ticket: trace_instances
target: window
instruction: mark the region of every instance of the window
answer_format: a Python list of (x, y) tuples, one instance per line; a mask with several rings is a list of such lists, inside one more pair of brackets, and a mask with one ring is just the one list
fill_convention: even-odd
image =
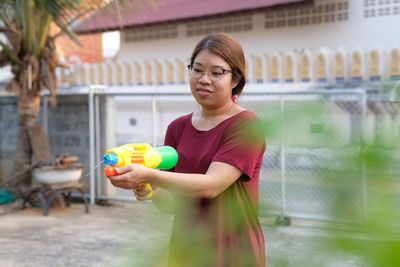
[(266, 10), (264, 18), (265, 18), (264, 28), (267, 29), (287, 27), (293, 27), (305, 25), (314, 24), (331, 23), (337, 21), (343, 21), (348, 19), (348, 1), (341, 1), (337, 3), (330, 3), (320, 4), (317, 6), (300, 5), (292, 6), (285, 6)]
[(177, 24), (169, 24), (165, 25), (143, 26), (125, 30), (124, 33), (124, 38), (125, 42), (136, 42), (156, 40), (167, 39), (172, 39), (178, 37)]
[(232, 32), (251, 31), (253, 28), (253, 19), (251, 13), (246, 13), (246, 14), (237, 15), (239, 14), (222, 16), (211, 18), (206, 18), (196, 19), (191, 21), (186, 24), (186, 36), (192, 36), (209, 34), (215, 32)]

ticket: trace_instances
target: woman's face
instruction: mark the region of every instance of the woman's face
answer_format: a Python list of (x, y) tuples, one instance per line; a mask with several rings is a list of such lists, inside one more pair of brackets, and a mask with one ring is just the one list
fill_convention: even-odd
[(230, 66), (225, 60), (206, 49), (201, 51), (195, 58), (191, 72), (191, 75), (189, 75), (191, 92), (195, 99), (201, 106), (211, 108), (217, 108), (222, 106), (231, 101), (232, 90), (236, 85), (238, 83), (233, 82), (232, 75)]

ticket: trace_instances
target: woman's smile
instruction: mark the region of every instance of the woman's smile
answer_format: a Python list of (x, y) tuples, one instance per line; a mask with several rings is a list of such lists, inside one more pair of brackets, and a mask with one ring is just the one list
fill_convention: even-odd
[(196, 91), (199, 96), (203, 96), (204, 97), (209, 95), (212, 94), (212, 90), (211, 90), (204, 88), (197, 88)]

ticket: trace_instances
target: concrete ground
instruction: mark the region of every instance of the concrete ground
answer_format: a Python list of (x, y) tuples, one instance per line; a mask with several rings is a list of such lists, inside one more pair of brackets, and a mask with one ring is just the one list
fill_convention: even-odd
[[(0, 216), (0, 267), (80, 267), (110, 267), (134, 266), (147, 267), (162, 267), (165, 261), (171, 222), (171, 217), (160, 213), (149, 203), (119, 203), (111, 205), (91, 205), (89, 214), (85, 214), (83, 204), (75, 203), (70, 208), (63, 207), (51, 208), (49, 216), (43, 216), (41, 209), (32, 207)], [(362, 262), (362, 257), (338, 249), (329, 241), (333, 238), (326, 229), (313, 226), (308, 223), (299, 223), (289, 226), (275, 226), (267, 219), (262, 219), (267, 247), (266, 253), (269, 267), (330, 266), (352, 266), (356, 267), (368, 266)], [(347, 231), (338, 230), (336, 234), (345, 236), (349, 235)], [(4, 206), (0, 208), (0, 213), (6, 211), (8, 207)]]

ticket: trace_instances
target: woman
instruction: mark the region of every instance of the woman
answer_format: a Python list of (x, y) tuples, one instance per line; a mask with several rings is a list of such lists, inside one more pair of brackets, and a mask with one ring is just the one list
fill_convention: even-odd
[(265, 250), (263, 233), (258, 218), (258, 191), (259, 177), (266, 140), (259, 130), (261, 124), (255, 114), (239, 106), (236, 102), (236, 97), (240, 95), (245, 84), (245, 58), (241, 45), (227, 34), (213, 34), (205, 37), (198, 43), (193, 52), (188, 66), (191, 92), (200, 107), (198, 111), (183, 116), (173, 121), (168, 127), (165, 138), (165, 144), (173, 147), (178, 151), (179, 157), (178, 163), (172, 171), (162, 171), (150, 169), (137, 164), (118, 168), (119, 175), (108, 177), (113, 185), (121, 188), (137, 190), (137, 194), (142, 194), (142, 183), (151, 183), (156, 190), (152, 202), (162, 210), (174, 212), (174, 221), (170, 243), (169, 266), (189, 267), (193, 266), (206, 267), (216, 266), (249, 267), (265, 267)]

